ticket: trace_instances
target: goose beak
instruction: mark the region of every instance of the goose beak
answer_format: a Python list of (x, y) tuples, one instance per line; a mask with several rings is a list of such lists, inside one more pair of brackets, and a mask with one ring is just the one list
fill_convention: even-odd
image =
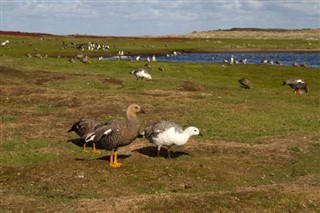
[(144, 110), (141, 108), (140, 113), (146, 114)]

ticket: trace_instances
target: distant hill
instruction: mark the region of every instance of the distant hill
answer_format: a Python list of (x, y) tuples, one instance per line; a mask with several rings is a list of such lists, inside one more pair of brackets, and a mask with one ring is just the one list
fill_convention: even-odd
[[(319, 40), (320, 34), (320, 28), (316, 29), (291, 29), (269, 28), (233, 28), (229, 29), (222, 29), (206, 31), (194, 31), (190, 33), (184, 34), (177, 34), (154, 36), (131, 36), (134, 37), (147, 37), (151, 38), (164, 37), (194, 38), (207, 38), (205, 39), (214, 38), (220, 39), (224, 38), (245, 39), (298, 39), (315, 40)], [(0, 35), (6, 35), (29, 36), (59, 36), (56, 35), (45, 33), (28, 32), (10, 31), (0, 31)], [(68, 36), (83, 37), (118, 37), (105, 35), (107, 36), (84, 35), (77, 34), (75, 35), (70, 35)]]
[(315, 40), (319, 40), (320, 34), (320, 29), (285, 29), (269, 28), (265, 29), (259, 28), (232, 28), (230, 29), (220, 30), (200, 31), (194, 31), (194, 32), (182, 35), (167, 35), (170, 37), (198, 38), (239, 38), (246, 39), (244, 38), (257, 39), (300, 39)]
[(25, 36), (55, 36), (52, 34), (42, 33), (28, 32), (12, 31), (0, 31), (0, 34), (3, 35), (10, 35)]

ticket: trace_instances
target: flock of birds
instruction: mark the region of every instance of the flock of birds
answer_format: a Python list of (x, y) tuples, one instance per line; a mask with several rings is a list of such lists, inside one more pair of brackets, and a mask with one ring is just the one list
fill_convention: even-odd
[[(191, 126), (183, 129), (175, 122), (167, 120), (162, 120), (154, 122), (144, 127), (141, 126), (138, 118), (138, 114), (146, 112), (137, 104), (130, 104), (127, 109), (127, 120), (115, 120), (108, 122), (103, 122), (100, 120), (93, 118), (86, 117), (78, 119), (67, 132), (75, 132), (83, 143), (83, 152), (88, 152), (86, 148), (88, 143), (92, 143), (93, 154), (101, 154), (97, 147), (111, 151), (110, 156), (109, 164), (111, 168), (117, 168), (123, 166), (118, 160), (118, 148), (129, 145), (138, 137), (144, 137), (151, 143), (157, 146), (157, 156), (160, 156), (160, 151), (162, 147), (167, 147), (168, 157), (170, 159), (170, 148), (173, 146), (180, 146), (186, 144), (191, 136), (198, 135), (202, 136), (199, 129), (196, 127)], [(305, 81), (299, 78), (294, 78), (283, 81), (283, 85), (288, 85), (294, 90), (295, 94), (307, 93), (309, 89)], [(139, 80), (147, 79), (152, 81), (152, 77), (148, 70), (151, 70), (151, 65), (147, 63), (144, 68), (137, 68), (129, 73), (133, 75)], [(105, 47), (97, 44), (89, 43), (90, 44), (75, 46), (78, 48), (89, 48), (89, 50), (93, 50), (103, 48), (109, 49), (109, 46)], [(242, 78), (238, 80), (242, 88), (249, 89), (253, 88), (250, 80), (246, 78)], [(89, 57), (82, 54), (76, 56), (69, 59), (73, 64), (76, 58), (77, 59), (84, 63), (90, 63)], [(226, 60), (230, 65), (239, 63), (232, 55), (230, 61)], [(147, 57), (147, 62), (156, 61), (155, 55), (151, 59)], [(3, 41), (0, 46), (6, 46), (10, 41)], [(28, 53), (26, 57), (41, 57), (36, 55), (32, 55)], [(245, 64), (246, 64), (248, 59), (244, 59), (239, 62)], [(123, 52), (119, 51), (118, 56), (124, 57)], [(164, 69), (162, 66), (157, 70), (164, 71)], [(139, 55), (135, 59), (136, 61), (140, 60)], [(271, 63), (273, 62), (267, 61), (261, 63)], [(175, 51), (173, 55), (177, 54)]]
[(104, 149), (111, 151), (110, 156), (109, 164), (111, 168), (117, 168), (123, 166), (118, 160), (118, 148), (129, 145), (138, 137), (144, 137), (157, 146), (158, 156), (160, 155), (160, 150), (162, 146), (168, 147), (168, 158), (170, 158), (170, 147), (183, 145), (188, 142), (189, 138), (194, 135), (201, 135), (199, 129), (195, 127), (189, 127), (184, 130), (177, 124), (174, 122), (166, 120), (162, 120), (154, 122), (144, 128), (141, 125), (138, 118), (138, 114), (146, 112), (137, 104), (130, 104), (127, 109), (127, 120), (115, 120), (104, 123), (101, 121), (94, 118), (81, 118), (74, 123), (68, 132), (74, 132), (78, 134), (83, 142), (83, 151), (87, 153), (86, 146), (87, 143), (93, 143), (93, 153), (100, 154), (95, 147), (98, 146)]
[[(173, 146), (180, 146), (186, 144), (191, 136), (198, 135), (202, 136), (199, 129), (196, 127), (190, 126), (183, 130), (177, 123), (167, 120), (162, 120), (154, 122), (143, 128), (138, 119), (138, 114), (146, 112), (137, 104), (130, 104), (127, 109), (127, 120), (115, 120), (108, 122), (103, 122), (94, 118), (83, 117), (78, 120), (72, 125), (68, 132), (74, 132), (80, 136), (80, 140), (83, 141), (83, 152), (88, 152), (86, 148), (87, 143), (92, 143), (93, 151), (94, 154), (100, 154), (96, 147), (98, 146), (104, 149), (111, 151), (109, 164), (111, 168), (116, 168), (121, 167), (122, 163), (118, 162), (118, 148), (129, 145), (138, 137), (143, 137), (149, 140), (149, 142), (157, 146), (157, 155), (160, 156), (160, 151), (163, 146), (167, 148), (168, 154), (168, 158), (170, 158), (170, 148)], [(305, 81), (299, 78), (293, 78), (283, 81), (283, 85), (288, 85), (294, 89), (295, 94), (300, 94), (304, 92), (308, 93), (309, 89)], [(246, 78), (242, 78), (238, 80), (242, 88), (251, 89), (252, 85), (250, 80)], [(140, 71), (144, 69), (136, 69)]]
[[(230, 59), (224, 59), (223, 62), (230, 65), (239, 64), (247, 64), (249, 59), (245, 58), (238, 60), (232, 55), (231, 55)], [(283, 65), (282, 61), (281, 60), (277, 60), (275, 61), (271, 59), (263, 59), (265, 60), (261, 60), (261, 64), (272, 65)], [(292, 66), (298, 67), (302, 67), (306, 68), (309, 66), (305, 63), (299, 63), (295, 61), (296, 62), (293, 62)]]

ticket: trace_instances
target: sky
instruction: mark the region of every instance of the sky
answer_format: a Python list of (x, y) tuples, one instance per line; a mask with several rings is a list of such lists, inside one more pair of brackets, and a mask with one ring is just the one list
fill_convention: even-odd
[(184, 34), (196, 31), (205, 31), (221, 29), (228, 29), (238, 27), (299, 29), (310, 28), (320, 28), (320, 0), (112, 0), (0, 0), (0, 18), (1, 30), (7, 31), (36, 32), (53, 34), (58, 35), (70, 35), (74, 34), (108, 36), (131, 36), (154, 35)]

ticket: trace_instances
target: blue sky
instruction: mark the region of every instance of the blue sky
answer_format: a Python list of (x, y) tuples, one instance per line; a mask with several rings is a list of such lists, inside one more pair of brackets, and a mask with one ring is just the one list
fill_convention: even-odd
[(154, 0), (120, 0), (116, 1), (102, 0), (1, 0), (1, 30), (12, 31), (49, 33), (53, 34), (62, 35), (78, 34), (112, 36), (166, 35), (171, 34), (182, 34), (189, 33), (193, 31), (204, 31), (220, 29), (228, 29), (236, 27), (279, 28), (291, 29), (314, 28), (320, 28), (320, 0), (263, 0), (191, 0), (164, 0), (160, 1)]

